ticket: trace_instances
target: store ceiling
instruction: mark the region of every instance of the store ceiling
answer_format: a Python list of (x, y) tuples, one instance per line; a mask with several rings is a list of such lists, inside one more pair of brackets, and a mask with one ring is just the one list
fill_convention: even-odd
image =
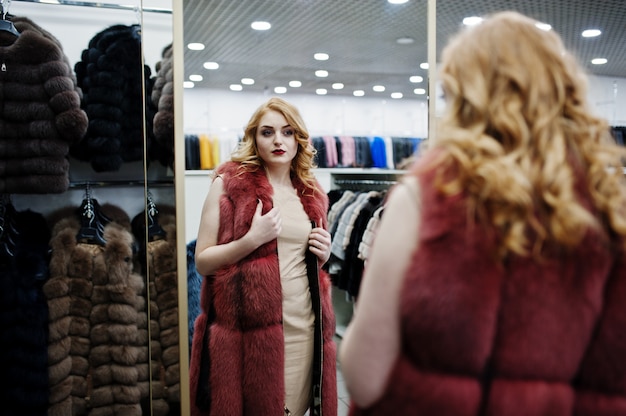
[[(254, 78), (255, 84), (242, 86), (247, 91), (273, 91), (276, 86), (285, 86), (289, 92), (314, 93), (317, 88), (326, 88), (329, 95), (352, 95), (354, 89), (363, 89), (366, 96), (388, 97), (393, 92), (401, 92), (405, 98), (424, 98), (413, 93), (414, 88), (427, 88), (427, 70), (421, 69), (419, 64), (427, 61), (427, 0), (413, 0), (401, 5), (393, 5), (384, 0), (184, 0), (184, 42), (202, 42), (206, 47), (201, 51), (185, 50), (185, 79), (192, 74), (203, 75), (203, 81), (194, 83), (199, 87), (227, 89), (245, 77)], [(437, 23), (438, 55), (450, 35), (458, 30), (464, 17), (504, 10), (516, 10), (551, 25), (562, 37), (567, 47), (575, 53), (590, 73), (602, 76), (626, 78), (626, 0), (444, 0), (437, 2)], [(272, 23), (270, 31), (260, 32), (251, 29), (250, 24), (257, 19)], [(604, 33), (598, 38), (581, 38), (581, 31), (589, 28), (598, 28)], [(221, 67), (210, 72), (202, 67), (205, 61), (216, 61)], [(331, 56), (328, 61), (316, 61), (313, 57), (314, 52), (325, 52)], [(597, 57), (608, 58), (608, 64), (590, 65), (590, 60)], [(415, 41), (408, 45), (399, 45), (395, 39), (409, 36)], [(411, 84), (408, 78), (413, 75), (419, 75), (425, 78), (421, 84)], [(330, 75), (326, 78), (317, 78), (313, 71), (324, 68)], [(296, 89), (287, 86), (290, 80), (301, 80), (302, 86)], [(378, 84), (386, 86), (385, 92), (374, 92), (371, 87)], [(332, 90), (331, 83), (344, 83), (343, 90)]]

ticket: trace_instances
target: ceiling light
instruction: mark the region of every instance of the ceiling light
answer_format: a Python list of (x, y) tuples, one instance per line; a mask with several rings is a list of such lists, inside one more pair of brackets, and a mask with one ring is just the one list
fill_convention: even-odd
[(414, 39), (410, 37), (401, 37), (396, 39), (396, 43), (402, 45), (414, 44)]
[(186, 46), (191, 50), (196, 50), (198, 51), (203, 50), (205, 49), (205, 45), (201, 43), (190, 43)]
[(600, 65), (605, 64), (609, 61), (605, 58), (595, 58), (591, 60), (591, 63), (595, 65)]
[(289, 86), (293, 88), (298, 88), (302, 86), (302, 84), (301, 82), (296, 80), (293, 80), (289, 82)]
[(196, 82), (199, 82), (203, 80), (203, 79), (202, 75), (194, 74), (193, 74), (189, 76), (189, 80)]
[(373, 91), (380, 92), (381, 92), (385, 91), (385, 87), (381, 85), (377, 85), (372, 87)]
[(274, 88), (274, 92), (277, 94), (283, 94), (287, 92), (287, 88), (282, 86), (278, 86)]
[(183, 86), (185, 88), (194, 88), (195, 84), (193, 82), (189, 81), (184, 81)]
[(315, 52), (314, 57), (315, 60), (324, 61), (329, 59), (329, 55), (326, 53), (316, 53)]
[(323, 88), (320, 88), (316, 89), (316, 94), (319, 95), (325, 95), (327, 94), (327, 90)]
[(243, 88), (242, 85), (238, 84), (231, 84), (229, 87), (231, 91), (242, 91)]
[(423, 81), (423, 77), (419, 76), (411, 76), (409, 80), (410, 80), (411, 83), (419, 83)]
[(247, 85), (253, 85), (255, 83), (254, 79), (250, 78), (242, 78), (241, 81), (242, 84)]
[(468, 17), (464, 17), (462, 21), (464, 25), (469, 26), (473, 26), (479, 24), (483, 21), (483, 18), (478, 16), (472, 16)]
[(335, 90), (339, 90), (344, 88), (344, 84), (342, 83), (333, 83), (331, 87)]
[(582, 31), (582, 35), (584, 37), (595, 37), (601, 35), (602, 32), (600, 30), (596, 29), (590, 29)]
[(536, 25), (535, 26), (541, 30), (545, 31), (549, 31), (553, 28), (552, 27), (550, 24), (538, 22), (534, 24)]
[(366, 93), (362, 90), (355, 90), (354, 92), (353, 90), (353, 95), (357, 97), (364, 96), (365, 94)]
[(391, 4), (403, 4), (408, 2), (408, 0), (389, 0), (387, 1)]
[(219, 68), (219, 64), (215, 62), (205, 62), (203, 65), (204, 68), (210, 70), (215, 70)]
[(315, 73), (316, 76), (319, 77), (328, 77), (328, 71), (324, 70), (316, 70)]
[(414, 94), (419, 95), (424, 95), (426, 92), (426, 90), (422, 88), (417, 88), (413, 90)]
[(421, 69), (429, 69), (429, 64), (426, 62), (422, 62), (424, 63), (420, 63), (420, 65), (419, 65)]
[(256, 21), (251, 24), (251, 28), (255, 30), (262, 31), (268, 30), (271, 28), (271, 24), (269, 22), (263, 21)]
[(400, 92), (395, 92), (391, 94), (391, 98), (395, 99), (399, 99), (403, 97), (403, 94)]

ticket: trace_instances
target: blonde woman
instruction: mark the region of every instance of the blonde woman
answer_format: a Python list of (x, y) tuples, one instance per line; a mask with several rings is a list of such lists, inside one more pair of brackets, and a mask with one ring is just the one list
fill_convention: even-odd
[(374, 242), (352, 322), (341, 345), (340, 363), (352, 401), (352, 415), (626, 415), (626, 271), (625, 262), (626, 202), (622, 164), (625, 151), (613, 143), (606, 121), (594, 116), (587, 99), (585, 75), (556, 33), (538, 28), (537, 21), (514, 12), (500, 12), (463, 31), (450, 41), (442, 54), (441, 77), (446, 106), (435, 143), (412, 168), (405, 181), (392, 191)]
[(336, 348), (332, 338), (336, 327), (330, 293), (330, 278), (320, 267), (329, 259), (331, 239), (327, 230), (328, 197), (312, 174), (314, 151), (305, 125), (297, 109), (291, 104), (279, 98), (271, 98), (252, 115), (240, 146), (229, 161), (219, 167), (203, 207), (195, 254), (196, 268), (204, 278), (202, 293), (203, 312), (195, 322), (190, 373), (193, 415), (274, 415), (287, 414), (295, 416), (323, 414), (333, 416), (337, 414)]

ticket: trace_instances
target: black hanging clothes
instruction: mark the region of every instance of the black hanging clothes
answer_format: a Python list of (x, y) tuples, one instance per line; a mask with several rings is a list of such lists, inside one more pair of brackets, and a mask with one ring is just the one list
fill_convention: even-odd
[(47, 302), (42, 288), (48, 277), (48, 249), (49, 231), (44, 217), (32, 211), (17, 212), (11, 209), (0, 214), (2, 248), (0, 252), (0, 364), (3, 387), (0, 391), (1, 414), (5, 416), (30, 415), (47, 416), (49, 392), (48, 377), (48, 313)]
[[(148, 140), (153, 141), (152, 122), (155, 108), (148, 103), (154, 81), (151, 77), (151, 70), (147, 65), (143, 65), (141, 43), (141, 31), (139, 25), (114, 25), (96, 34), (90, 41), (87, 49), (83, 50), (80, 61), (74, 66), (78, 82), (84, 94), (81, 104), (89, 118), (89, 126), (85, 138), (70, 149), (71, 155), (82, 161), (88, 161), (96, 172), (115, 171), (119, 170), (123, 163), (143, 160), (144, 128)], [(144, 106), (146, 113), (147, 126), (144, 120)]]

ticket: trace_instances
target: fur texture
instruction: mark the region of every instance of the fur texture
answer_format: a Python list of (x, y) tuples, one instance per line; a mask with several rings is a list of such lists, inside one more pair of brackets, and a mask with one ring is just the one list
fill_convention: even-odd
[(153, 140), (152, 129), (144, 125), (143, 110), (147, 111), (146, 118), (151, 126), (154, 111), (143, 98), (142, 87), (146, 93), (146, 97), (150, 97), (152, 86), (150, 79), (151, 72), (148, 66), (140, 64), (141, 50), (139, 25), (113, 25), (96, 34), (89, 42), (88, 48), (81, 55), (81, 60), (74, 65), (78, 84), (84, 93), (81, 105), (89, 117), (89, 125), (84, 139), (70, 147), (70, 154), (78, 160), (89, 162), (96, 172), (116, 171), (120, 169), (123, 163), (143, 160), (143, 130), (146, 128), (148, 142)]
[[(273, 240), (257, 249), (238, 264), (222, 268), (215, 276), (205, 277), (201, 302), (203, 312), (196, 321), (190, 370), (192, 414), (199, 415), (204, 412), (197, 404), (197, 387), (207, 382), (200, 379), (202, 355), (206, 352), (210, 360), (210, 415), (282, 414), (284, 403), (284, 339), (282, 327), (282, 294), (277, 253), (277, 241)], [(240, 238), (248, 231), (258, 200), (262, 200), (264, 214), (272, 207), (272, 189), (263, 170), (239, 176), (235, 175), (238, 164), (228, 162), (219, 168), (219, 172), (224, 174), (224, 195), (220, 202), (220, 226), (218, 242), (223, 243)], [(322, 402), (323, 414), (332, 416), (337, 414), (337, 402), (334, 335), (335, 324), (330, 295), (329, 276), (318, 268), (320, 275), (320, 293), (322, 300), (322, 316), (323, 342), (323, 363), (318, 363), (322, 368), (323, 379)], [(298, 180), (293, 181), (308, 217), (317, 222), (322, 218), (326, 228), (327, 197), (321, 192), (316, 198)], [(207, 329), (209, 311), (214, 308), (216, 314), (214, 323)], [(203, 351), (204, 331), (209, 331), (208, 350)]]
[(624, 414), (626, 406), (626, 342), (622, 332), (626, 321), (626, 271), (622, 246), (598, 231), (589, 231), (581, 245), (569, 252), (547, 247), (544, 260), (539, 262), (526, 258), (511, 258), (504, 264), (493, 261), (495, 234), (491, 229), (467, 223), (465, 199), (460, 195), (445, 198), (433, 189), (433, 177), (432, 173), (421, 175), (422, 209), (419, 248), (413, 255), (401, 296), (403, 350), (392, 374), (384, 397), (368, 410), (352, 409), (352, 415), (423, 414), (452, 415), (593, 415)]
[(8, 39), (6, 34), (0, 34), (0, 54), (6, 66), (0, 85), (3, 107), (1, 119), (2, 124), (0, 154), (0, 193), (61, 193), (69, 188), (69, 164), (66, 159), (70, 145), (79, 141), (87, 131), (87, 115), (80, 107), (82, 92), (78, 87), (67, 58), (58, 40), (49, 33), (26, 18), (14, 16), (11, 19), (21, 36)]
[(141, 415), (140, 400), (148, 394), (146, 305), (143, 278), (133, 271), (133, 249), (135, 242), (129, 230), (130, 221), (120, 208), (105, 203), (99, 208), (112, 221), (104, 226), (104, 237), (107, 242), (106, 246), (78, 243), (76, 237), (81, 227), (76, 208), (70, 207), (52, 213), (48, 219), (52, 227), (50, 270), (50, 277), (43, 288), (50, 308), (49, 320), (50, 335), (48, 349), (50, 394), (49, 415), (81, 414), (102, 415), (118, 414)]

